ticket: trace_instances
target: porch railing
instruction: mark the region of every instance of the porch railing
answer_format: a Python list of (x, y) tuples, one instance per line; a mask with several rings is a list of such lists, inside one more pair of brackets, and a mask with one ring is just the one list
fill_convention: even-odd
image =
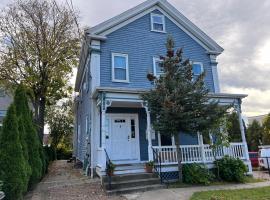
[[(210, 145), (182, 145), (180, 146), (182, 155), (182, 162), (183, 164), (192, 163), (209, 163), (214, 161), (214, 157), (218, 158), (222, 158), (223, 156), (228, 155), (235, 158), (245, 159), (245, 145), (242, 143), (231, 143), (228, 147), (224, 147), (218, 148), (215, 152), (211, 149)], [(153, 146), (153, 148), (160, 158), (162, 164), (168, 164), (166, 165), (175, 164), (177, 163), (177, 161), (176, 146)]]

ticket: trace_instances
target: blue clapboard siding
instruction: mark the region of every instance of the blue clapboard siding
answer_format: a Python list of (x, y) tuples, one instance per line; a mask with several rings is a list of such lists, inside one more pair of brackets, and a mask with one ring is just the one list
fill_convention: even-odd
[[(108, 87), (140, 88), (147, 89), (152, 86), (146, 78), (146, 74), (153, 71), (153, 56), (165, 55), (166, 51), (166, 47), (165, 46), (168, 34), (172, 35), (175, 41), (175, 48), (183, 47), (184, 51), (184, 57), (196, 62), (202, 62), (206, 73), (205, 82), (210, 91), (214, 91), (212, 72), (210, 65), (210, 59), (205, 49), (167, 18), (165, 19), (166, 23), (166, 34), (163, 33), (151, 32), (150, 13), (123, 27), (108, 35), (107, 36), (107, 40), (101, 43), (101, 86)], [(130, 83), (120, 83), (112, 82), (111, 65), (112, 53), (121, 53), (128, 54), (129, 58), (129, 69)]]

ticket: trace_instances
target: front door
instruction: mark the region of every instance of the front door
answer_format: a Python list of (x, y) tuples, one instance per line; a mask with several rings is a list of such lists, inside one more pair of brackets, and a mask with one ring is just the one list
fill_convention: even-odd
[(118, 162), (129, 162), (138, 161), (139, 159), (139, 141), (138, 116), (135, 114), (112, 114), (110, 118), (110, 122), (111, 128), (109, 139), (110, 139), (110, 153), (109, 153), (112, 160)]

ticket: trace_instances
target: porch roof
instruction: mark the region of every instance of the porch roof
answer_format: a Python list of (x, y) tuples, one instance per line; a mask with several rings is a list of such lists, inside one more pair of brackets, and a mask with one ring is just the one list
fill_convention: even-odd
[[(146, 89), (132, 88), (124, 88), (118, 87), (120, 88), (108, 87), (97, 87), (93, 93), (92, 97), (95, 98), (97, 98), (99, 92), (119, 93), (130, 94), (142, 94), (150, 90)], [(249, 95), (245, 94), (240, 94), (222, 93), (209, 93), (209, 97), (219, 99), (242, 99), (247, 97)]]

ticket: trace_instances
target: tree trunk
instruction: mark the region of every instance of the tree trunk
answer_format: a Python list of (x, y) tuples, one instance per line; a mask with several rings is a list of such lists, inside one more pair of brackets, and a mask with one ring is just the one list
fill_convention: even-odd
[(181, 182), (182, 184), (183, 180), (182, 167), (182, 158), (179, 139), (179, 134), (176, 135), (174, 135), (175, 142), (177, 155), (178, 164), (178, 168), (179, 182)]
[(45, 111), (46, 101), (46, 97), (37, 97), (35, 98), (34, 107), (34, 120), (37, 126), (38, 135), (41, 142), (42, 144), (43, 140), (44, 131), (45, 119)]

